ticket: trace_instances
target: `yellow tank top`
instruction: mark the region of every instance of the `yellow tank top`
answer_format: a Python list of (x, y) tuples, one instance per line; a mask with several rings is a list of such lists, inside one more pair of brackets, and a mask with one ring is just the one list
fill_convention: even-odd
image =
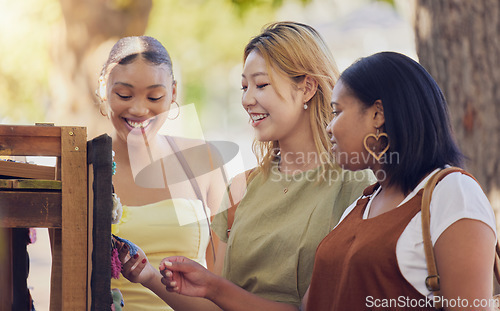
[[(185, 256), (206, 266), (205, 254), (209, 239), (209, 230), (202, 202), (198, 200), (174, 198), (142, 206), (124, 206), (124, 214), (120, 223), (112, 228), (118, 236), (129, 240), (139, 246), (146, 254), (153, 267), (158, 267), (162, 259), (169, 256)], [(166, 303), (148, 289), (139, 284), (133, 284), (121, 275), (119, 280), (112, 279), (111, 287), (120, 289), (123, 295), (125, 303), (124, 310), (172, 310)], [(207, 207), (206, 211), (209, 216), (210, 212)]]

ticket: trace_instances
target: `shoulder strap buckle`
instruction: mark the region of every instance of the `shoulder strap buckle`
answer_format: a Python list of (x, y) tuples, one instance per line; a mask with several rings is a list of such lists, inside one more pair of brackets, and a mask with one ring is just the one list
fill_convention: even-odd
[(428, 275), (425, 280), (425, 284), (428, 290), (433, 292), (441, 290), (440, 289), (440, 280), (439, 275)]

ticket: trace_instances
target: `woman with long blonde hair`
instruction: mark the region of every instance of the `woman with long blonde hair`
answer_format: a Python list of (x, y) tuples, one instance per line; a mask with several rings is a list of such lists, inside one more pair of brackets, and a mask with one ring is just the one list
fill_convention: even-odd
[[(214, 218), (211, 226), (219, 239), (215, 271), (233, 283), (251, 293), (270, 300), (298, 306), (309, 285), (314, 261), (314, 252), (320, 241), (326, 236), (339, 220), (343, 212), (375, 178), (367, 171), (354, 173), (343, 170), (332, 162), (330, 152), (331, 146), (326, 129), (332, 110), (330, 104), (333, 87), (339, 74), (330, 51), (317, 31), (308, 25), (292, 22), (277, 22), (269, 25), (248, 43), (244, 51), (244, 67), (242, 75), (242, 104), (250, 119), (250, 123), (255, 132), (254, 150), (259, 164), (246, 179), (245, 174), (237, 175), (232, 182), (220, 212)], [(130, 264), (138, 262), (135, 273), (140, 273), (142, 282), (147, 282), (153, 273), (148, 273), (138, 258)], [(228, 221), (228, 210), (232, 202), (240, 202), (234, 214), (234, 222)], [(163, 287), (154, 291), (161, 297), (167, 290)]]

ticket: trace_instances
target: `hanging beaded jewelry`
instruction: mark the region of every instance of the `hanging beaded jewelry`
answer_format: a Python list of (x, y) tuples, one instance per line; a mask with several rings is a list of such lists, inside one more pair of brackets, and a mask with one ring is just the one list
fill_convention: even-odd
[[(112, 278), (119, 279), (122, 266), (119, 256), (118, 247), (116, 241), (126, 244), (128, 247), (129, 253), (131, 257), (137, 254), (138, 248), (136, 245), (129, 241), (112, 234), (111, 237), (111, 245), (112, 249), (111, 256), (111, 268)], [(119, 198), (114, 191), (114, 187), (113, 186), (112, 201), (113, 199), (112, 220), (112, 224), (118, 224), (123, 216), (123, 207), (121, 203)], [(114, 176), (116, 173), (116, 162), (114, 161), (114, 157), (115, 153), (112, 151), (113, 160), (112, 165), (112, 175)]]

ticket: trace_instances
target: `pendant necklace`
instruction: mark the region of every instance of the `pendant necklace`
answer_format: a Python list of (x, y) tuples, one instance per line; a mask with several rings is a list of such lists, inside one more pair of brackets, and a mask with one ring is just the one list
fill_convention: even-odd
[[(279, 182), (283, 188), (283, 193), (286, 194), (289, 190), (289, 188), (294, 181), (295, 179), (295, 175), (292, 171), (292, 174), (287, 174), (282, 172), (280, 166), (281, 163), (279, 161), (278, 166), (278, 171), (281, 173)], [(286, 181), (286, 183), (283, 183), (283, 181)]]
[[(299, 174), (299, 172), (301, 173), (305, 173), (304, 169), (306, 169), (310, 164), (309, 162), (305, 162), (300, 169), (298, 169), (294, 171), (290, 174), (283, 173), (281, 170), (281, 154), (279, 153), (278, 152), (277, 157), (278, 162), (277, 167), (278, 171), (281, 173), (279, 182), (283, 188), (283, 193), (286, 194), (289, 190), (290, 185), (295, 181), (295, 173)], [(283, 179), (288, 182), (284, 184), (283, 185), (282, 179)], [(289, 182), (288, 178), (290, 178)]]
[[(293, 175), (290, 176), (290, 181), (285, 185), (282, 184), (283, 188), (283, 192), (285, 195), (288, 191), (288, 189), (291, 184), (294, 180)], [(285, 179), (288, 178), (288, 175), (284, 174), (285, 175)]]

